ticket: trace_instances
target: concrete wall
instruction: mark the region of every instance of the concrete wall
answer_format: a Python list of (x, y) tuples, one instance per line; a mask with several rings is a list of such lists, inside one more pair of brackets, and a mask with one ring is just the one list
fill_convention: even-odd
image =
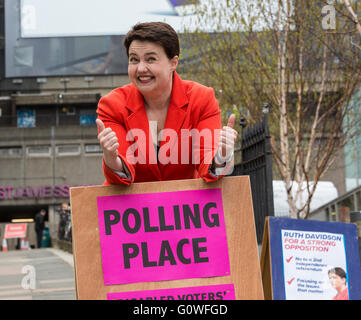
[[(69, 202), (68, 191), (70, 186), (103, 184), (104, 178), (102, 171), (102, 153), (86, 153), (86, 145), (98, 145), (96, 127), (66, 126), (62, 127), (38, 128), (0, 128), (0, 148), (7, 148), (13, 146), (20, 147), (22, 151), (20, 155), (10, 156), (0, 156), (0, 221), (10, 221), (11, 217), (22, 218), (33, 218), (40, 207), (44, 208), (48, 211), (47, 221), (52, 239), (56, 239), (59, 216), (56, 212), (62, 202)], [(32, 156), (27, 153), (27, 147), (37, 145), (44, 145), (50, 147), (50, 154), (44, 155)], [(79, 154), (69, 155), (63, 155), (56, 152), (58, 146), (66, 145), (78, 146)], [(36, 245), (36, 236), (30, 225), (31, 245)], [(16, 246), (16, 240), (8, 240), (9, 249)]]
[[(69, 185), (74, 186), (88, 184), (102, 184), (104, 180), (101, 165), (102, 153), (86, 153), (86, 145), (98, 145), (97, 134), (96, 127), (64, 126), (65, 127), (35, 128), (0, 128), (0, 148), (21, 147), (21, 155), (0, 156), (0, 185), (18, 187), (27, 186), (56, 185)], [(56, 146), (66, 146), (70, 145), (79, 147), (79, 153), (72, 155), (63, 155), (56, 152)], [(49, 154), (28, 154), (28, 147), (45, 146), (49, 148)], [(0, 204), (4, 205), (11, 205), (14, 203), (8, 198)]]

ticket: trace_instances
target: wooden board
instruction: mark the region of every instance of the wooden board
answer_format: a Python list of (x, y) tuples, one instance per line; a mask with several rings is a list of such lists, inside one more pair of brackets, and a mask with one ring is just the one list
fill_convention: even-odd
[[(237, 300), (248, 299), (263, 299), (263, 292), (257, 245), (252, 201), (249, 177), (244, 175), (239, 177), (227, 177), (215, 182), (207, 183), (200, 179), (142, 183), (138, 183), (127, 186), (118, 185), (106, 186), (74, 187), (70, 189), (70, 194), (72, 213), (73, 239), (73, 250), (75, 265), (77, 299), (107, 299), (107, 293), (163, 289), (202, 286), (224, 284), (234, 284), (236, 297)], [(105, 286), (103, 280), (97, 205), (97, 197), (106, 196), (192, 190), (207, 189), (210, 188), (221, 188), (228, 244), (231, 276), (175, 280), (169, 281), (150, 282)]]

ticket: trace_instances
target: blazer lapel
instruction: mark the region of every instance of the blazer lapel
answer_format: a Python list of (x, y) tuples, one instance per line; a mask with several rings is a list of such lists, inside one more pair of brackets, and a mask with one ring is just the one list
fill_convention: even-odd
[[(165, 129), (172, 129), (176, 131), (178, 138), (180, 135), (180, 131), (182, 127), (187, 113), (186, 110), (189, 101), (184, 89), (182, 81), (176, 72), (174, 72), (172, 94), (168, 109), (165, 125)], [(162, 141), (161, 145), (166, 142)]]
[[(138, 158), (139, 158), (148, 165), (153, 174), (160, 180), (161, 175), (157, 163), (157, 159), (153, 142), (149, 127), (149, 123), (144, 104), (144, 100), (142, 96), (136, 87), (132, 87), (131, 91), (128, 97), (127, 104), (127, 108), (132, 111), (128, 117), (126, 121), (128, 126), (127, 130), (135, 129), (143, 131), (139, 133), (145, 137), (144, 141), (138, 144)], [(136, 130), (134, 131), (136, 134)]]

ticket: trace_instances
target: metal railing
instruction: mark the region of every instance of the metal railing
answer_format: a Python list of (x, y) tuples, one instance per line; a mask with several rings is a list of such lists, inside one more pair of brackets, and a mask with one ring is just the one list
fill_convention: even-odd
[(273, 181), (272, 168), (272, 154), (271, 150), (269, 129), (268, 122), (268, 113), (265, 113), (262, 120), (249, 127), (245, 127), (244, 123), (240, 124), (243, 127), (241, 141), (241, 145), (242, 161), (240, 165), (236, 166), (233, 175), (249, 175), (250, 178), (254, 213), (257, 238), (259, 245), (262, 241), (265, 220), (266, 216), (274, 216), (273, 190), (272, 179)]

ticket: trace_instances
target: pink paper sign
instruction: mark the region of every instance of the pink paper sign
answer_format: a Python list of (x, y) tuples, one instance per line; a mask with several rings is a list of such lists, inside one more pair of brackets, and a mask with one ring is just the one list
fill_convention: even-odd
[(141, 291), (125, 292), (117, 293), (107, 293), (107, 300), (235, 300), (235, 290), (233, 284), (226, 284), (224, 285), (203, 286), (195, 287), (178, 288), (168, 289), (153, 290)]
[(122, 195), (98, 197), (99, 226), (104, 285), (110, 285), (141, 282), (146, 282), (192, 278), (222, 276), (230, 275), (230, 270), (221, 189), (212, 189), (157, 193)]

